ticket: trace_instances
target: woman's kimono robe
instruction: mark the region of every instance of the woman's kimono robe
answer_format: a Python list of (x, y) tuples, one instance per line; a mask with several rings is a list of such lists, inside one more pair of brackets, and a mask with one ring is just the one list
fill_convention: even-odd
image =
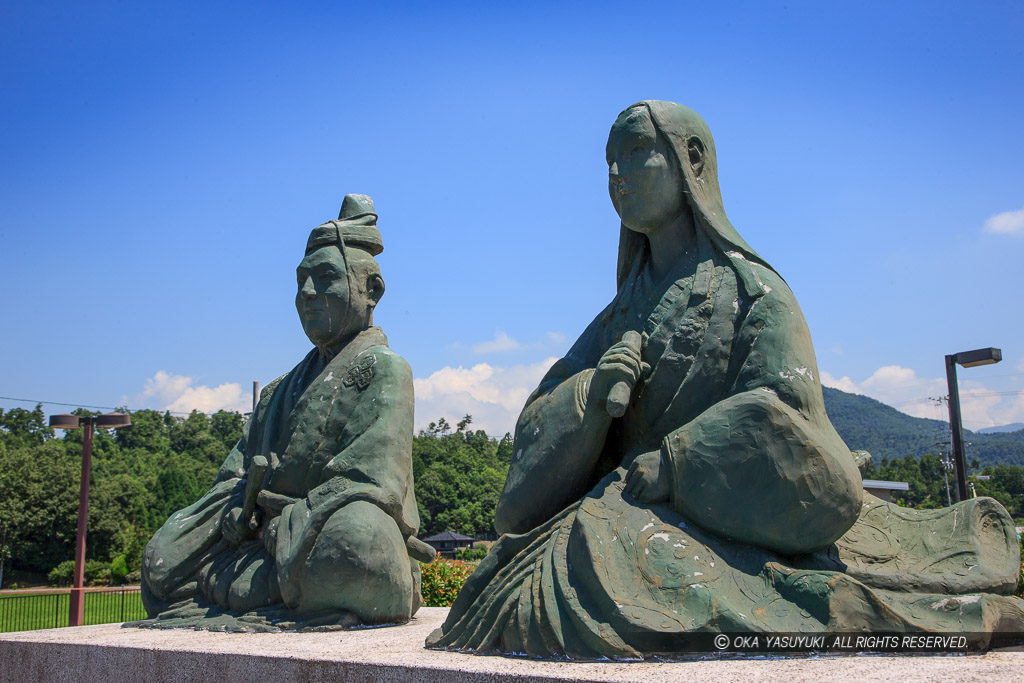
[[(401, 548), (375, 547), (374, 552), (391, 552), (395, 575), (413, 590), (413, 597), (397, 613), (380, 615), (383, 621), (406, 621), (419, 605), (419, 564), (408, 556), (404, 544), (418, 530), (419, 520), (413, 489), (411, 453), (413, 411), (412, 376), (407, 362), (389, 349), (382, 331), (374, 326), (359, 334), (325, 364), (315, 349), (289, 373), (266, 387), (242, 437), (221, 468), (212, 489), (196, 503), (172, 515), (146, 547), (143, 562), (143, 592), (150, 615), (161, 618), (140, 625), (171, 627), (196, 624), (212, 628), (258, 628), (262, 626), (350, 626), (360, 621), (336, 605), (353, 603), (339, 586), (336, 602), (322, 580), (334, 573), (332, 548), (354, 540), (333, 537), (329, 520), (341, 509), (363, 501), (381, 512), (365, 516), (367, 536), (393, 534)], [(270, 461), (260, 489), (257, 514), (261, 519), (261, 536), (233, 546), (222, 536), (222, 519), (230, 510), (241, 506), (248, 472), (255, 455), (263, 455)], [(364, 595), (364, 612), (372, 613), (377, 595)], [(267, 534), (275, 535), (276, 543), (264, 541)]]
[[(506, 533), (466, 583), (443, 626), (428, 637), (428, 647), (581, 658), (632, 657), (688, 651), (696, 633), (900, 631), (989, 632), (997, 628), (1024, 631), (1024, 602), (1012, 597), (1020, 557), (1012, 521), (993, 499), (973, 499), (943, 511), (917, 512), (883, 502), (864, 493), (855, 460), (826, 417), (810, 335), (788, 285), (747, 246), (724, 219), (715, 182), (690, 179), (691, 186), (712, 186), (710, 199), (690, 193), (698, 228), (698, 246), (664, 283), (651, 282), (642, 248), (620, 262), (620, 288), (615, 298), (584, 332), (565, 358), (555, 364), (528, 401), (517, 424), (512, 463), (498, 511), (497, 529)], [(559, 512), (531, 491), (528, 479), (548, 461), (594, 445), (594, 436), (581, 430), (589, 379), (604, 352), (630, 330), (643, 334), (642, 361), (650, 368), (638, 381), (624, 416), (611, 422), (590, 480), (589, 493)], [(623, 491), (624, 476), (635, 456), (659, 450), (671, 484), (670, 501), (645, 505)], [(671, 115), (651, 106), (659, 132), (683, 141), (692, 131), (673, 129)]]

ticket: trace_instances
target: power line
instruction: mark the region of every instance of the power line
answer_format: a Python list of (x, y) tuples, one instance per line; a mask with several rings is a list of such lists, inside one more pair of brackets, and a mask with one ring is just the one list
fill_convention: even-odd
[[(966, 398), (1000, 396), (1013, 396), (1024, 393), (1024, 390), (1020, 390), (1001, 392), (979, 392), (975, 393), (969, 391), (961, 392), (961, 402)], [(912, 399), (898, 403), (892, 404), (895, 407), (940, 400), (938, 401), (944, 401), (949, 400), (944, 396), (942, 397), (923, 397)]]
[[(101, 406), (72, 403), (48, 401), (0, 396), (0, 400), (4, 400), (37, 404), (62, 406), (78, 408), (84, 408), (100, 410), (124, 410), (130, 412), (138, 412), (141, 410), (154, 410), (154, 412), (165, 412), (174, 415), (188, 416), (193, 412), (201, 412), (206, 415), (213, 415), (217, 413), (197, 411), (186, 412), (178, 411), (161, 411), (153, 409), (132, 409), (125, 406)], [(238, 412), (236, 411), (216, 411), (219, 412)]]

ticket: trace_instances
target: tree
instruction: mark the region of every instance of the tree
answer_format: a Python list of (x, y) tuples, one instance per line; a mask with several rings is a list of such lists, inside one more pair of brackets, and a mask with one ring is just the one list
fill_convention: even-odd
[(496, 507), (506, 476), (511, 455), (511, 436), (507, 434), (500, 440), (489, 438), (483, 430), (469, 431), (473, 416), (465, 415), (456, 425), (456, 431), (451, 433), (449, 424), (442, 418), (430, 424), (413, 439), (413, 466), (416, 494), (421, 520), (421, 534), (429, 536), (448, 529), (469, 535), (490, 535), (495, 533), (493, 523)]
[[(192, 503), (209, 489), (224, 458), (240, 437), (243, 417), (236, 413), (219, 413), (209, 417), (196, 412), (184, 418), (148, 409), (132, 413), (132, 425), (116, 431), (96, 429), (94, 434), (89, 517), (88, 558), (107, 563), (123, 554), (128, 570), (138, 569), (144, 544), (172, 513)], [(5, 568), (44, 574), (74, 555), (83, 430), (67, 430), (58, 439), (47, 426), (40, 405), (34, 410), (0, 411), (0, 579)], [(76, 410), (75, 414), (88, 415), (88, 411)]]

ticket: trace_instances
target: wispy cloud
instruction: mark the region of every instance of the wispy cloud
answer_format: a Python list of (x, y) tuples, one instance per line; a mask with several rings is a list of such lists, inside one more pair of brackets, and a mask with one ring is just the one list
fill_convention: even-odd
[(558, 332), (546, 332), (545, 337), (549, 343), (556, 345), (565, 344), (567, 340), (567, 338), (565, 334)]
[(504, 367), (481, 363), (469, 367), (445, 367), (424, 378), (415, 378), (414, 383), (416, 399), (416, 428), (420, 429), (442, 416), (453, 424), (467, 414), (473, 415), (473, 428), (482, 429), (492, 436), (514, 431), (515, 423), (529, 395), (536, 387), (545, 373), (557, 359), (551, 357), (537, 363)]
[(1021, 210), (1004, 212), (993, 215), (986, 220), (984, 226), (987, 232), (999, 234), (1024, 235), (1024, 209)]
[(471, 348), (472, 352), (477, 355), (481, 355), (506, 352), (523, 348), (523, 344), (514, 339), (505, 332), (501, 330), (496, 330), (494, 339), (474, 344)]
[(153, 377), (146, 380), (143, 390), (134, 400), (124, 402), (155, 409), (186, 413), (195, 410), (206, 413), (211, 413), (220, 410), (232, 410), (245, 413), (251, 409), (251, 397), (244, 392), (239, 383), (225, 383), (213, 388), (203, 385), (194, 386), (192, 377), (172, 374), (160, 369)]
[[(504, 353), (513, 351), (542, 349), (554, 346), (563, 346), (566, 341), (566, 336), (559, 332), (545, 332), (543, 340), (532, 342), (520, 342), (504, 331), (499, 329), (495, 333), (492, 339), (471, 345), (470, 350), (475, 355), (486, 355)], [(460, 344), (453, 344), (457, 348), (465, 348)]]

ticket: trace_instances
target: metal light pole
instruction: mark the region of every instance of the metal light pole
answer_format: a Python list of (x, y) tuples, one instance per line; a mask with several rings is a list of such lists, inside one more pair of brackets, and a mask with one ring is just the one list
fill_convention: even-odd
[(81, 417), (69, 414), (54, 415), (49, 418), (49, 427), (59, 429), (76, 429), (80, 427), (84, 429), (80, 488), (77, 526), (74, 577), (69, 603), (69, 626), (79, 626), (83, 624), (84, 608), (84, 595), (83, 590), (89, 491), (90, 482), (93, 427), (117, 428), (131, 425), (129, 414), (109, 413), (105, 415)]
[(963, 439), (963, 433), (956, 370), (957, 363), (966, 368), (997, 363), (1002, 360), (1001, 349), (989, 347), (945, 356), (947, 380), (949, 394), (948, 401), (952, 446), (958, 494), (958, 500), (963, 501), (968, 498), (966, 467)]

